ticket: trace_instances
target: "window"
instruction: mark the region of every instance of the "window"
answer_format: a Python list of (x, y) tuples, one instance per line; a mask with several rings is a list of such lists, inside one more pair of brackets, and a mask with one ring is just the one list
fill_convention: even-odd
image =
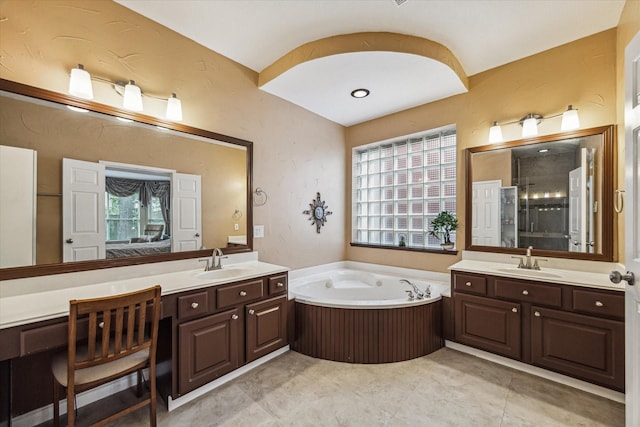
[(165, 224), (162, 214), (160, 198), (152, 196), (150, 202), (150, 206), (142, 206), (139, 199), (139, 190), (129, 196), (121, 197), (105, 192), (106, 202), (106, 240), (111, 241), (128, 240), (141, 234), (147, 224)]
[[(440, 249), (440, 239), (427, 235), (431, 220), (442, 210), (456, 214), (456, 128), (448, 128), (403, 138), (391, 142), (387, 141), (356, 148), (353, 153), (353, 185), (352, 243), (385, 247), (389, 246), (428, 249)], [(452, 241), (456, 240), (453, 232)]]

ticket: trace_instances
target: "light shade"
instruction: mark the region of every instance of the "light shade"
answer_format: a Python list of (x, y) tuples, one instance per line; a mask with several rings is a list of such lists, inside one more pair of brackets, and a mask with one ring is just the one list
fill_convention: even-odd
[(561, 131), (568, 131), (578, 129), (580, 126), (578, 111), (572, 108), (572, 105), (569, 105), (567, 110), (562, 114)]
[(496, 143), (503, 142), (503, 137), (502, 133), (501, 128), (497, 123), (498, 122), (494, 122), (489, 132), (489, 143)]
[(124, 93), (123, 108), (133, 111), (143, 111), (142, 96), (141, 91), (139, 87), (134, 84), (136, 83), (132, 80), (127, 84), (125, 86)]
[(522, 124), (523, 127), (522, 132), (522, 137), (525, 138), (535, 136), (538, 134), (537, 122), (539, 120), (531, 114), (529, 114)]
[(93, 93), (90, 74), (84, 69), (82, 64), (78, 64), (78, 67), (71, 70), (70, 78), (69, 83), (69, 94), (81, 98), (90, 100), (93, 99)]
[(172, 93), (172, 95), (167, 101), (166, 118), (170, 120), (177, 121), (182, 121), (183, 119), (181, 101), (177, 98), (175, 93)]

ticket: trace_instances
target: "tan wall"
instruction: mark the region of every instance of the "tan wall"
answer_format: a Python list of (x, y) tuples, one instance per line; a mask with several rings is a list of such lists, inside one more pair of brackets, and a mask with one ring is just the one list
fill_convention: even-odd
[[(616, 62), (617, 101), (616, 103), (618, 122), (618, 145), (617, 174), (615, 178), (617, 181), (616, 188), (624, 188), (625, 184), (624, 179), (625, 145), (624, 111), (625, 97), (624, 58), (625, 48), (635, 35), (640, 32), (640, 1), (634, 0), (627, 0), (619, 21), (617, 29)], [(620, 214), (615, 214), (617, 219), (616, 237), (620, 243), (618, 246), (620, 262), (625, 263), (625, 250), (624, 243), (625, 233), (624, 220), (624, 211)]]
[(474, 162), (473, 174), (473, 182), (480, 181), (497, 180), (501, 180), (501, 186), (506, 187), (512, 185), (511, 158), (511, 150), (502, 150), (493, 152), (491, 151), (474, 154), (473, 156), (479, 156), (482, 158), (482, 162)]
[[(506, 122), (516, 120), (528, 113), (538, 113), (546, 116), (561, 113), (570, 103), (580, 110), (581, 127), (586, 128), (617, 123), (616, 108), (616, 30), (612, 29), (470, 77), (470, 88), (469, 92), (348, 128), (346, 135), (346, 156), (350, 159), (352, 147), (452, 124), (457, 125), (458, 157), (458, 214), (461, 226), (457, 234), (457, 249), (464, 249), (464, 188), (465, 178), (463, 149), (487, 144), (489, 128), (493, 121)], [(347, 259), (443, 271), (460, 256), (430, 254), (352, 247), (346, 242)], [(559, 132), (560, 119), (543, 121), (539, 128), (540, 135)], [(519, 139), (520, 126), (516, 125), (502, 127), (505, 140)], [(351, 181), (350, 160), (346, 166), (348, 188)], [(346, 217), (347, 229), (351, 228), (351, 218)], [(347, 192), (347, 205), (351, 203), (350, 192)]]
[[(254, 224), (265, 224), (265, 239), (255, 239), (254, 245), (262, 260), (297, 268), (342, 260), (344, 256), (345, 179), (344, 174), (344, 131), (342, 127), (258, 89), (256, 73), (113, 2), (89, 0), (36, 1), (6, 0), (0, 3), (0, 77), (62, 93), (67, 93), (69, 70), (80, 62), (95, 76), (118, 80), (134, 80), (147, 93), (166, 96), (175, 91), (183, 103), (185, 124), (254, 142), (254, 187), (262, 187), (269, 195), (265, 206), (254, 206)], [(321, 234), (317, 234), (302, 211), (306, 209), (318, 190), (335, 216), (330, 217)], [(108, 85), (94, 82), (95, 101), (119, 107), (123, 99)], [(145, 97), (145, 114), (163, 117), (166, 103)]]

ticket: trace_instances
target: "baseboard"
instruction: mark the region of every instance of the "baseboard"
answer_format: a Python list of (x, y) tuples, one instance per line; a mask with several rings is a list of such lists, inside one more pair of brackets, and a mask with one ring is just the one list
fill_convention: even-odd
[[(288, 345), (240, 368), (179, 398), (174, 400), (169, 397), (167, 404), (169, 411), (173, 410), (257, 367), (290, 350)], [(78, 408), (85, 406), (104, 398), (133, 387), (137, 384), (137, 378), (135, 373), (128, 376), (96, 388), (77, 395), (77, 404)], [(16, 417), (12, 418), (11, 423), (12, 427), (30, 427), (41, 424), (53, 419), (53, 403), (42, 407)], [(66, 414), (66, 399), (60, 402), (60, 414)], [(145, 378), (147, 378), (148, 372), (144, 371)]]
[(275, 358), (289, 351), (290, 347), (287, 345), (261, 358), (243, 366), (231, 372), (184, 395), (176, 399), (172, 399), (169, 395), (167, 405), (168, 411), (172, 411), (185, 404), (190, 402), (195, 399), (238, 377)]
[(625, 394), (580, 380), (540, 368), (478, 349), (454, 342), (446, 340), (444, 346), (452, 349), (478, 357), (496, 363), (559, 383), (618, 402), (625, 403)]

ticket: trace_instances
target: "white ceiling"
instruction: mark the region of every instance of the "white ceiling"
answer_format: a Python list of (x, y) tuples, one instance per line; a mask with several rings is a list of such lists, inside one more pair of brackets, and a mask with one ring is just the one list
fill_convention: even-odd
[[(391, 32), (427, 38), (445, 46), (457, 57), (467, 77), (616, 26), (626, 0), (408, 0), (400, 6), (389, 0), (115, 0), (123, 5), (259, 73), (290, 51), (306, 43), (330, 36), (362, 32)], [(361, 52), (331, 56), (303, 63), (282, 74), (260, 88), (343, 125), (348, 126), (456, 94), (466, 90), (449, 68), (436, 61), (421, 56), (387, 52)], [(360, 86), (371, 90), (371, 95), (364, 99), (351, 99), (350, 92)]]

